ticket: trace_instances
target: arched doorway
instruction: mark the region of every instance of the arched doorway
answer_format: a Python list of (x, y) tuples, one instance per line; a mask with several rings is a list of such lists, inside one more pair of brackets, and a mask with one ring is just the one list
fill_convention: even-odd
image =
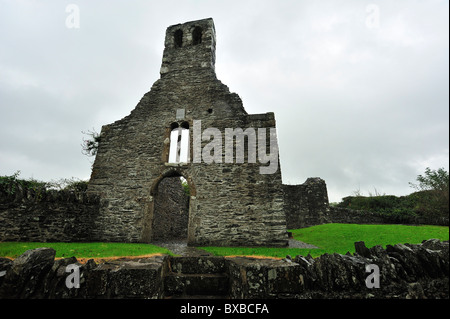
[(160, 175), (153, 184), (150, 191), (151, 199), (149, 203), (142, 236), (142, 242), (188, 241), (192, 235), (189, 229), (192, 205), (195, 200), (196, 189), (189, 177), (185, 177), (178, 169), (173, 168)]
[(152, 225), (152, 241), (183, 240), (187, 239), (188, 235), (189, 209), (189, 202), (190, 196), (188, 186), (184, 178), (177, 176), (163, 178), (159, 183), (155, 194), (153, 198), (154, 202), (154, 207)]

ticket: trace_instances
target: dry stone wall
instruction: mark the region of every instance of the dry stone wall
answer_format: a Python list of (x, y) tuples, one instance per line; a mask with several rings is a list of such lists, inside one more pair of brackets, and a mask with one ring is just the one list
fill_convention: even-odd
[(449, 217), (417, 216), (407, 216), (400, 218), (394, 215), (383, 214), (375, 212), (369, 211), (355, 210), (347, 208), (337, 207), (329, 207), (326, 219), (329, 222), (337, 223), (364, 224), (391, 224), (432, 225), (449, 226)]
[[(380, 246), (367, 248), (363, 242), (355, 243), (356, 253), (352, 255), (325, 254), (315, 258), (299, 256), (282, 260), (260, 259), (245, 257), (228, 258), (220, 257), (179, 257), (161, 256), (128, 260), (119, 260), (96, 264), (92, 259), (83, 265), (74, 258), (54, 260), (55, 252), (52, 248), (41, 248), (28, 251), (14, 260), (0, 258), (0, 299), (37, 299), (96, 298), (125, 299), (134, 298), (142, 299), (171, 297), (177, 293), (190, 293), (206, 297), (216, 293), (219, 286), (222, 298), (241, 299), (397, 299), (449, 299), (449, 243), (433, 239), (417, 245), (399, 244), (384, 249)], [(79, 287), (67, 288), (68, 265), (77, 265), (79, 269)], [(366, 270), (368, 265), (376, 265), (379, 269), (379, 286), (366, 285), (372, 272)], [(185, 298), (189, 295), (180, 295)]]
[(83, 192), (78, 193), (66, 191), (44, 191), (37, 193), (30, 189), (24, 189), (18, 184), (12, 184), (7, 187), (0, 187), (0, 241), (9, 241), (66, 242), (100, 241), (101, 238), (96, 230), (97, 226), (97, 217), (99, 213), (99, 198), (94, 195), (89, 195)]

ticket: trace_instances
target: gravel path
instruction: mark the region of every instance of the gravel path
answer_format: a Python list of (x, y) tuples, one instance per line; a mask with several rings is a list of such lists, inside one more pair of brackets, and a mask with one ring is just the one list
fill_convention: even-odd
[(290, 238), (289, 241), (289, 248), (305, 248), (316, 249), (319, 247), (309, 244), (305, 243), (301, 241), (300, 241)]
[[(177, 255), (184, 256), (213, 256), (204, 250), (198, 249), (194, 247), (189, 247), (186, 240), (177, 240), (175, 241), (154, 242), (151, 244), (169, 249), (172, 252)], [(303, 248), (316, 249), (319, 247), (290, 238), (289, 241), (289, 248)]]
[(163, 247), (168, 249), (173, 253), (177, 255), (184, 256), (211, 256), (213, 255), (207, 252), (207, 251), (187, 246), (187, 240), (173, 240), (175, 241), (153, 242), (152, 243), (152, 244), (158, 246)]

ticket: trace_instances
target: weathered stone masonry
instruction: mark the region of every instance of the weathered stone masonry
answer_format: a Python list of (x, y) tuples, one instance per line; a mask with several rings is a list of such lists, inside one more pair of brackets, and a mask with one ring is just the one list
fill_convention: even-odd
[[(399, 244), (383, 249), (380, 245), (368, 249), (363, 242), (355, 243), (356, 253), (352, 255), (326, 254), (316, 258), (297, 256), (291, 260), (260, 259), (239, 257), (235, 258), (213, 257), (179, 257), (161, 256), (128, 260), (119, 260), (96, 264), (93, 259), (82, 265), (74, 257), (54, 260), (55, 250), (48, 248), (40, 248), (26, 252), (13, 261), (0, 258), (0, 298), (42, 299), (85, 298), (108, 298), (119, 299), (128, 298), (153, 299), (177, 297), (188, 298), (192, 296), (212, 296), (234, 299), (263, 299), (270, 298), (293, 299), (425, 299), (449, 299), (449, 258), (448, 243), (433, 239), (417, 245)], [(67, 288), (66, 283), (67, 273), (66, 267), (72, 264), (80, 266), (80, 288)], [(377, 265), (380, 271), (379, 288), (370, 288), (365, 284), (370, 272), (365, 271), (367, 265)]]
[[(331, 221), (326, 184), (321, 178), (310, 178), (302, 185), (282, 185), (280, 164), (277, 156), (274, 163), (265, 164), (249, 159), (249, 137), (245, 137), (243, 163), (239, 162), (237, 151), (233, 147), (232, 162), (227, 161), (225, 129), (254, 129), (257, 136), (259, 129), (266, 129), (266, 152), (271, 150), (270, 129), (277, 128), (274, 113), (247, 114), (240, 98), (217, 79), (215, 72), (215, 30), (212, 18), (173, 26), (167, 29), (160, 78), (142, 98), (130, 115), (102, 128), (101, 141), (93, 168), (87, 194), (78, 194), (50, 191), (38, 196), (18, 187), (14, 195), (8, 189), (0, 189), (0, 241), (75, 241), (147, 242), (184, 237), (191, 245), (256, 246), (286, 246), (288, 241), (286, 229), (305, 227)], [(194, 147), (204, 150), (209, 140), (195, 140), (194, 131), (201, 122), (200, 134), (209, 128), (217, 129), (222, 136), (222, 151), (218, 162), (194, 161)], [(169, 163), (172, 130), (177, 128), (189, 130), (189, 163)], [(186, 198), (178, 183), (181, 175), (188, 181), (190, 195)], [(271, 174), (261, 174), (260, 168), (276, 163), (277, 170)], [(237, 136), (233, 141), (234, 147), (243, 143)], [(257, 138), (258, 151), (262, 146)]]
[(47, 242), (78, 242), (101, 241), (97, 230), (97, 218), (99, 214), (99, 198), (95, 195), (89, 195), (84, 192), (55, 191), (51, 190), (37, 193), (31, 189), (26, 189), (18, 183), (0, 187), (0, 241), (24, 241)]
[[(188, 243), (194, 245), (254, 245), (287, 246), (286, 221), (283, 209), (283, 196), (281, 186), (281, 174), (279, 169), (273, 174), (260, 174), (261, 163), (225, 163), (225, 150), (222, 142), (222, 156), (218, 163), (193, 162), (192, 158), (194, 145), (193, 136), (194, 121), (201, 120), (202, 129), (216, 128), (224, 135), (226, 128), (276, 128), (274, 113), (251, 115), (247, 114), (238, 95), (230, 92), (228, 88), (217, 79), (215, 72), (215, 30), (212, 18), (169, 27), (167, 31), (160, 78), (144, 96), (130, 115), (112, 124), (103, 126), (101, 133), (101, 140), (90, 180), (89, 191), (101, 196), (101, 206), (98, 225), (105, 226), (98, 230), (105, 241), (150, 242), (154, 239), (155, 197), (159, 183), (166, 177), (182, 176), (188, 181), (191, 192), (190, 196), (188, 230)], [(190, 146), (191, 162), (183, 164), (169, 164), (170, 132), (175, 127), (189, 128), (191, 141)], [(209, 141), (201, 141), (202, 150)], [(121, 225), (116, 228), (109, 225)]]
[(331, 222), (330, 216), (330, 210), (326, 185), (324, 180), (320, 178), (308, 178), (303, 184), (295, 185), (282, 185), (284, 197), (284, 210), (286, 215), (287, 225), (287, 229), (293, 229), (302, 228), (325, 223)]

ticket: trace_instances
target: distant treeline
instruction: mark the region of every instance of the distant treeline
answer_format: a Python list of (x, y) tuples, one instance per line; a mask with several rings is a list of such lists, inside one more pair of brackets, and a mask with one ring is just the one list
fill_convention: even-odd
[(341, 202), (336, 205), (338, 207), (356, 210), (375, 212), (388, 217), (387, 219), (399, 222), (403, 220), (410, 220), (415, 217), (429, 219), (449, 218), (449, 188), (450, 180), (448, 171), (443, 168), (433, 170), (427, 167), (423, 175), (418, 175), (416, 179), (417, 183), (408, 183), (417, 191), (409, 195), (399, 197), (391, 195), (372, 196), (366, 197), (361, 195), (359, 191), (355, 192), (355, 196), (350, 196), (343, 198)]
[(415, 192), (406, 196), (395, 196), (391, 195), (373, 196), (350, 196), (343, 198), (341, 202), (336, 205), (338, 207), (347, 208), (355, 210), (368, 211), (375, 212), (384, 215), (390, 219), (399, 221), (408, 220), (412, 217), (444, 217), (449, 215), (449, 204), (445, 197), (433, 190), (426, 190)]

